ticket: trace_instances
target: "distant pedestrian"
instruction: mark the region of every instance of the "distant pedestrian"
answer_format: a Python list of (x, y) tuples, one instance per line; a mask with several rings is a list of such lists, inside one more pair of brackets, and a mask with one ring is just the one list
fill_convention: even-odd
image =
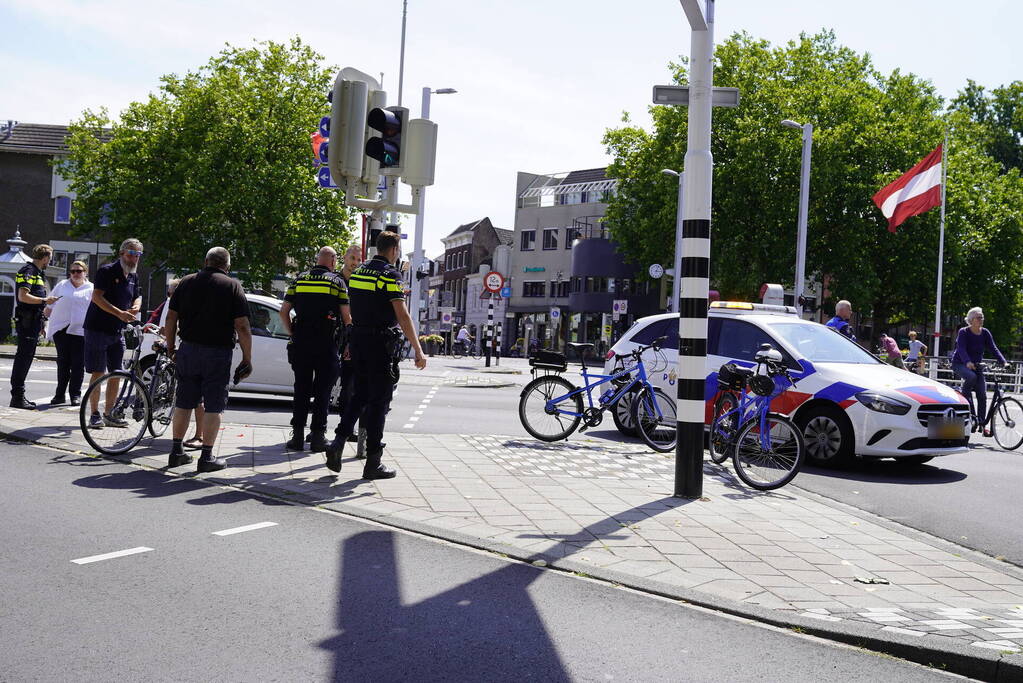
[(918, 334), (915, 330), (908, 333), (909, 341), (909, 347), (906, 361), (909, 366), (916, 366), (918, 370), (922, 370), (924, 365), (924, 356), (927, 352), (927, 346), (917, 339)]
[[(172, 425), (172, 446), (167, 467), (177, 467), (192, 462), (192, 457), (184, 453), (182, 440), (187, 431), (192, 412), (201, 401), (205, 408), (202, 429), (202, 448), (197, 472), (211, 472), (223, 469), (227, 462), (213, 456), (213, 448), (220, 429), (221, 415), (226, 407), (231, 376), (231, 364), (236, 335), (242, 358), (235, 371), (235, 383), (252, 372), (250, 310), (240, 283), (227, 275), (230, 268), (230, 254), (224, 247), (213, 247), (206, 254), (204, 270), (181, 279), (169, 302), (166, 323), (166, 341), (169, 352), (174, 355), (178, 382)], [(180, 348), (175, 355), (176, 338), (179, 332), (182, 340)]]
[[(127, 323), (134, 321), (141, 308), (141, 292), (138, 279), (137, 268), (143, 254), (142, 242), (130, 237), (122, 242), (119, 249), (118, 259), (99, 268), (96, 274), (92, 296), (84, 322), (84, 341), (85, 371), (91, 374), (90, 382), (94, 382), (106, 373), (121, 369), (125, 347), (122, 331)], [(105, 427), (125, 427), (127, 422), (111, 414), (119, 390), (119, 378), (109, 379), (105, 389), (105, 410), (102, 417), (99, 412), (100, 391), (90, 393), (91, 413), (88, 428), (99, 429)]]
[(25, 397), (25, 381), (33, 360), (38, 341), (43, 329), (44, 316), (43, 312), (44, 306), (52, 304), (58, 299), (54, 296), (48, 294), (43, 274), (51, 259), (53, 250), (49, 245), (41, 244), (32, 249), (32, 262), (27, 264), (18, 271), (15, 280), (17, 302), (15, 308), (15, 331), (17, 338), (17, 349), (11, 373), (11, 407), (32, 410), (36, 408), (36, 404)]
[[(292, 437), (286, 444), (287, 449), (300, 452), (304, 447), (304, 432), (312, 398), (312, 414), (310, 426), (310, 452), (323, 452), (328, 447), (325, 436), (330, 394), (338, 379), (340, 372), (339, 350), (336, 342), (339, 326), (351, 323), (347, 288), (342, 277), (334, 271), (337, 260), (335, 249), (325, 245), (318, 252), (316, 265), (308, 271), (301, 273), (289, 286), (279, 313), (283, 327), (291, 337), (287, 350), (288, 360), (294, 372), (294, 391), (292, 417)], [(292, 321), (292, 310), (296, 316)]]
[(886, 360), (889, 364), (902, 369), (906, 369), (905, 364), (902, 358), (901, 352), (895, 339), (890, 336), (887, 332), (882, 332), (880, 337), (882, 347), (886, 355)]
[(358, 269), (351, 277), (349, 293), (353, 325), (350, 341), (352, 360), (355, 365), (355, 395), (344, 411), (338, 435), (327, 449), (327, 468), (339, 473), (345, 441), (353, 432), (355, 421), (360, 420), (367, 433), (366, 456), (362, 477), (366, 479), (385, 479), (397, 476), (394, 470), (382, 464), (383, 445), (382, 439), (386, 416), (399, 374), (397, 352), (401, 345), (402, 333), (407, 338), (415, 352), (415, 366), (420, 369), (425, 368), (426, 362), (412, 321), (406, 308), (400, 273), (394, 266), (400, 256), (400, 235), (386, 230), (377, 237), (377, 255)]
[(93, 283), (88, 280), (88, 266), (82, 261), (74, 261), (70, 268), (70, 278), (61, 281), (54, 287), (53, 294), (58, 300), (45, 310), (48, 320), (47, 338), (53, 342), (57, 350), (57, 387), (50, 405), (56, 406), (66, 403), (69, 395), (71, 405), (79, 405), (84, 374), (84, 320), (92, 298)]
[(846, 300), (839, 300), (836, 305), (836, 313), (834, 317), (825, 324), (855, 343), (857, 341), (855, 333), (850, 321), (852, 313), (852, 307), (850, 302)]
[[(1003, 365), (1007, 362), (1004, 356), (998, 348), (990, 331), (984, 327), (984, 312), (979, 306), (969, 310), (965, 318), (966, 326), (959, 329), (952, 359), (952, 366), (954, 373), (963, 380), (961, 392), (966, 397), (972, 411), (976, 416), (976, 421), (971, 427), (975, 433), (986, 420), (986, 409), (987, 403), (985, 373), (980, 366), (986, 351), (990, 351)], [(990, 436), (990, 430), (984, 427), (983, 436)], [(973, 394), (977, 395), (975, 407)]]

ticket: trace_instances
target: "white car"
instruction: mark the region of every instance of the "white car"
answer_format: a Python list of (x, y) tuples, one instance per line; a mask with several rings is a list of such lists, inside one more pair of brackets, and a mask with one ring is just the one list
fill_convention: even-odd
[[(293, 395), (294, 375), (287, 358), (287, 346), (289, 338), (279, 317), (279, 312), (283, 301), (270, 296), (246, 293), (251, 315), (250, 322), (252, 330), (252, 374), (236, 386), (231, 384), (230, 391)], [(151, 365), (155, 357), (151, 349), (156, 337), (148, 333), (143, 340), (143, 355), (140, 362), (143, 369)], [(232, 363), (232, 370), (241, 361), (241, 351), (236, 343)]]
[[(713, 302), (708, 312), (707, 371), (704, 394), (707, 425), (711, 421), (714, 403), (718, 395), (717, 371), (726, 362), (752, 368), (754, 355), (764, 342), (780, 351), (797, 384), (771, 401), (772, 410), (790, 416), (803, 431), (808, 457), (814, 464), (837, 465), (857, 457), (870, 458), (890, 457), (921, 464), (936, 456), (964, 452), (968, 443), (969, 408), (966, 399), (951, 387), (883, 363), (855, 343), (825, 326), (798, 318), (794, 308), (742, 302)], [(621, 356), (662, 336), (667, 336), (662, 359), (649, 350), (643, 356), (653, 383), (675, 397), (678, 338), (678, 316), (670, 313), (645, 317), (636, 322), (609, 351), (604, 372), (612, 372)], [(627, 433), (632, 427), (627, 405), (619, 408), (614, 417), (619, 429)]]

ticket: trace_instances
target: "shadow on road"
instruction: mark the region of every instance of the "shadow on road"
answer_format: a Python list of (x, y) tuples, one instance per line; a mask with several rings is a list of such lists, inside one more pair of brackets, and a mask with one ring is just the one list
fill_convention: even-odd
[(888, 483), (903, 485), (933, 485), (950, 483), (964, 480), (969, 476), (965, 473), (932, 465), (916, 465), (904, 464), (891, 460), (884, 461), (861, 461), (845, 469), (831, 469), (804, 465), (803, 472), (830, 478), (865, 482)]
[(205, 489), (210, 490), (210, 495), (200, 498), (193, 498), (186, 502), (195, 505), (226, 504), (253, 499), (272, 506), (287, 505), (288, 503), (260, 496), (256, 496), (240, 491), (214, 491), (214, 485), (200, 480), (166, 474), (152, 470), (134, 470), (127, 472), (116, 472), (89, 476), (74, 480), (73, 484), (80, 487), (130, 491), (141, 498), (157, 498), (201, 491)]

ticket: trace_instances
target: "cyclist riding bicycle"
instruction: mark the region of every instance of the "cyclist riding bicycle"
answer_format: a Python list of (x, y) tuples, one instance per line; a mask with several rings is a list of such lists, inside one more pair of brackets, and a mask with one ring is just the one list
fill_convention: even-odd
[[(996, 356), (1001, 364), (1005, 365), (1007, 361), (996, 345), (992, 335), (988, 329), (983, 327), (984, 315), (981, 307), (974, 307), (969, 310), (965, 318), (967, 325), (958, 331), (955, 349), (952, 359), (952, 368), (956, 375), (962, 379), (962, 391), (977, 419), (972, 426), (972, 431), (976, 432), (985, 421), (987, 404), (986, 385), (983, 369), (979, 366), (986, 350)], [(990, 436), (990, 429), (984, 428), (982, 433), (986, 437)], [(976, 411), (974, 404), (972, 393), (976, 393)]]
[(463, 351), (467, 351), (471, 348), (474, 337), (469, 332), (467, 326), (463, 325), (456, 336), (456, 343), (461, 344)]

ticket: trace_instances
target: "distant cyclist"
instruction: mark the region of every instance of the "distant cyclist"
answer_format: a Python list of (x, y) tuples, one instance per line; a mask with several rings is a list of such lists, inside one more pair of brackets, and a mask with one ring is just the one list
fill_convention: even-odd
[(853, 327), (849, 321), (852, 313), (851, 303), (847, 300), (839, 300), (836, 305), (836, 315), (825, 324), (827, 326), (846, 337), (855, 343), (856, 339)]
[[(978, 306), (969, 310), (965, 318), (967, 325), (958, 331), (955, 351), (952, 358), (952, 369), (963, 380), (962, 393), (966, 397), (972, 412), (974, 408), (974, 400), (971, 394), (975, 393), (977, 402), (975, 414), (977, 418), (972, 431), (976, 431), (985, 422), (987, 398), (984, 371), (977, 366), (982, 362), (985, 351), (989, 351), (1004, 365), (1006, 360), (998, 348), (989, 330), (983, 326), (984, 318), (983, 310)], [(983, 436), (990, 436), (990, 431), (984, 427)]]
[(474, 337), (469, 332), (467, 326), (463, 325), (456, 336), (456, 343), (461, 344), (462, 350), (467, 353), (471, 348)]

